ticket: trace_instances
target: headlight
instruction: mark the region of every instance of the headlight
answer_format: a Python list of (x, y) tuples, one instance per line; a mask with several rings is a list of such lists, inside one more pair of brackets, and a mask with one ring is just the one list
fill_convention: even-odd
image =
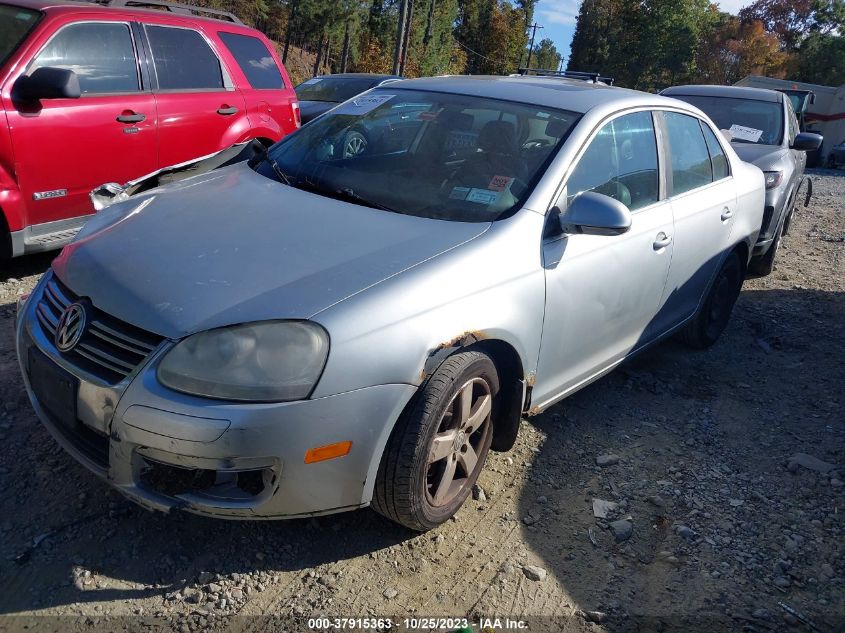
[(329, 346), (328, 335), (320, 326), (307, 322), (279, 321), (254, 323), (212, 330), (195, 334), (183, 340), (167, 353), (159, 365), (157, 375), (162, 384), (172, 389), (194, 395), (218, 399), (245, 401), (288, 401), (305, 399), (310, 394), (321, 374), (327, 358)]
[(783, 171), (768, 171), (764, 172), (765, 178), (765, 188), (768, 190), (778, 187), (781, 183), (783, 179)]

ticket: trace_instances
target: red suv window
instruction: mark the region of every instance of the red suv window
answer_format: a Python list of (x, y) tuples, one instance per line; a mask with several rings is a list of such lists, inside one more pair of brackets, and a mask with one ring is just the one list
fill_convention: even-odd
[(267, 47), (260, 39), (249, 36), (231, 33), (220, 32), (219, 36), (230, 51), (253, 89), (281, 89), (285, 88), (283, 79), (276, 63)]
[(64, 27), (56, 33), (34, 61), (30, 72), (41, 67), (57, 67), (74, 71), (78, 78), (81, 92), (91, 94), (103, 94), (133, 92), (140, 90), (138, 70), (132, 36), (128, 24), (116, 22), (81, 22)]
[(189, 29), (147, 25), (146, 30), (152, 52), (160, 90), (224, 89), (224, 82), (220, 62), (202, 35), (195, 31)]

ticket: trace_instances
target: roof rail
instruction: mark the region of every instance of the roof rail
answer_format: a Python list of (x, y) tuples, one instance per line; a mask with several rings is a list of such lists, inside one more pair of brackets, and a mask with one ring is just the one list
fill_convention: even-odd
[(576, 79), (587, 81), (591, 81), (594, 83), (602, 83), (613, 86), (615, 78), (603, 76), (599, 73), (591, 72), (569, 71), (558, 71), (545, 69), (527, 68), (519, 68), (519, 75), (524, 76), (532, 75), (537, 76), (541, 76)]
[(164, 0), (89, 0), (101, 5), (110, 7), (143, 8), (162, 8), (173, 13), (183, 15), (190, 15), (202, 17), (208, 17), (220, 20), (232, 22), (236, 24), (244, 24), (241, 20), (231, 12), (211, 8), (188, 5)]

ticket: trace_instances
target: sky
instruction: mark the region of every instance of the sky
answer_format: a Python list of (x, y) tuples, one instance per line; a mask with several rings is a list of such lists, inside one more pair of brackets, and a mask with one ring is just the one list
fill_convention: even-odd
[[(535, 14), (535, 22), (545, 28), (537, 30), (535, 45), (544, 38), (551, 38), (555, 43), (556, 48), (564, 57), (564, 66), (565, 68), (570, 52), (570, 46), (581, 1), (577, 0), (539, 0)], [(752, 3), (752, 0), (716, 0), (722, 11), (728, 11), (735, 14), (742, 8)]]

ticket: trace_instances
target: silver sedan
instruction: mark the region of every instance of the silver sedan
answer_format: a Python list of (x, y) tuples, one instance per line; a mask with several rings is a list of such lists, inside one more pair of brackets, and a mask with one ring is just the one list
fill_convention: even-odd
[[(44, 425), (73, 456), (130, 498), (148, 508), (234, 518), (288, 518), (368, 507), (414, 530), (429, 530), (451, 517), (466, 500), (490, 450), (505, 451), (513, 445), (522, 416), (536, 414), (603, 375), (637, 352), (678, 331), (697, 348), (714, 344), (727, 325), (761, 224), (765, 185), (761, 170), (741, 161), (699, 109), (672, 99), (566, 79), (538, 77), (420, 79), (381, 87), (345, 103), (246, 163), (230, 166), (143, 193), (97, 214), (54, 263), (18, 314), (17, 349), (30, 400)], [(350, 132), (365, 133), (370, 143), (358, 153), (343, 150)]]

